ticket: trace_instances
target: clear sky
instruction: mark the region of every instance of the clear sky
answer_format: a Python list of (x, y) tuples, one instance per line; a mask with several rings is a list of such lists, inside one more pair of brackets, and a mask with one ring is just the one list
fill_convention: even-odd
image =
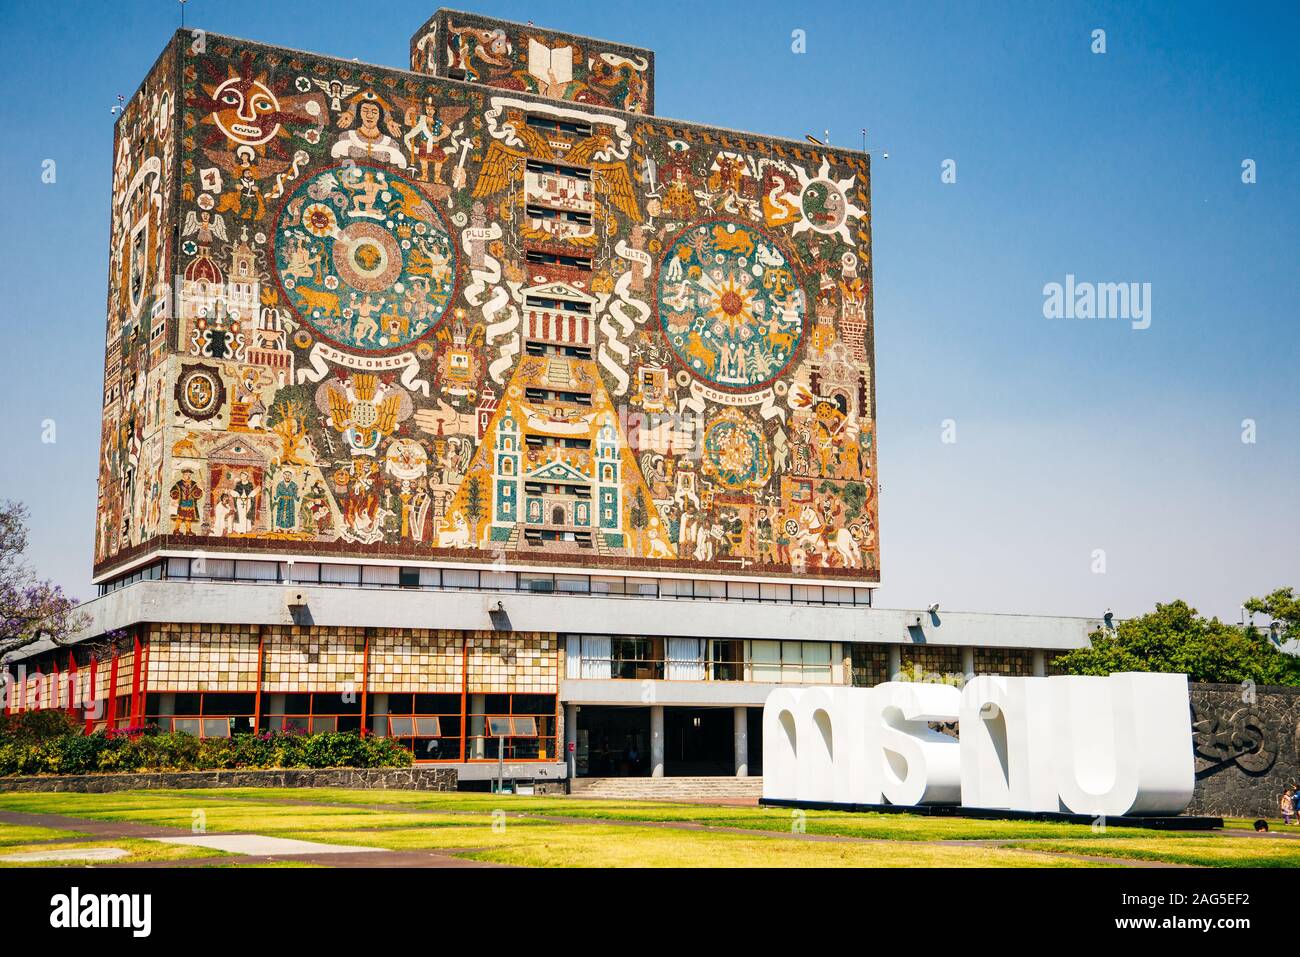
[[(1300, 296), (1300, 67), (1297, 4), (965, 3), (511, 3), (463, 1), (454, 7), (654, 48), (659, 114), (793, 138), (829, 130), (834, 145), (861, 146), (861, 127), (890, 158), (874, 157), (873, 212), (883, 606), (908, 607), (937, 601), (950, 610), (1129, 616), (1176, 597), (1235, 622), (1243, 599), (1300, 580), (1300, 348), (1296, 314)], [(0, 74), (6, 147), (0, 151), (0, 292), (3, 296), (0, 396), (8, 440), (0, 458), (0, 496), (22, 499), (32, 510), (32, 557), (40, 572), (89, 598), (103, 355), (113, 103), (132, 93), (180, 20), (172, 0), (34, 3), (0, 0)], [(409, 36), (436, 8), (413, 0), (190, 0), (186, 23), (245, 38), (404, 68)], [(1119, 320), (1045, 319), (1043, 287), (1073, 274), (1078, 282), (1150, 283), (1150, 328)], [(56, 161), (56, 183), (41, 183), (44, 160)], [(806, 53), (792, 53), (793, 30), (805, 30)], [(1242, 183), (1245, 159), (1254, 160), (1257, 182)], [(1105, 30), (1105, 53), (1093, 53), (1095, 29)], [(1255, 442), (1242, 442), (1244, 419), (1254, 420)], [(942, 182), (945, 160), (955, 161), (956, 182)], [(46, 419), (56, 425), (56, 442), (42, 442)]]

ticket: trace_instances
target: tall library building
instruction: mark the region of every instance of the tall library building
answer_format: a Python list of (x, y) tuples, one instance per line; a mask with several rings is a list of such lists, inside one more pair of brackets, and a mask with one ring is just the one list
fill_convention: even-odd
[(84, 710), (87, 728), (153, 726), (211, 737), (253, 730), (354, 731), (400, 739), (420, 761), (454, 766), (464, 788), (498, 778), (562, 788), (591, 779), (762, 775), (761, 709), (777, 684), (873, 685), (897, 674), (1050, 674), (1056, 653), (1086, 644), (1089, 620), (873, 608), (880, 577), (869, 154), (659, 117), (652, 50), (440, 9), (411, 37), (407, 71), (184, 29), (172, 37), (115, 123), (102, 429), (94, 551), (95, 597), (75, 643), (34, 645), (7, 662), (11, 707)]

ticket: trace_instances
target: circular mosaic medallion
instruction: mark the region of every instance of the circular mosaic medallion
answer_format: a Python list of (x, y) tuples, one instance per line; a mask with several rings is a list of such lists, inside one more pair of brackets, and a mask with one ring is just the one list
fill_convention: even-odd
[(277, 277), (288, 301), (305, 324), (341, 348), (368, 353), (391, 353), (425, 337), (437, 326), (454, 294), (457, 259), (455, 244), (439, 214), (414, 185), (389, 170), (361, 165), (324, 169), (305, 179), (287, 198), (281, 210), (275, 236), (275, 264)]
[(737, 410), (729, 409), (707, 424), (703, 442), (703, 466), (705, 473), (727, 488), (735, 490), (760, 487), (767, 483), (771, 470), (771, 461), (766, 438), (761, 427)]
[(659, 270), (657, 301), (661, 325), (676, 355), (688, 371), (699, 380), (728, 391), (747, 392), (763, 388), (779, 377), (798, 351), (804, 330), (805, 298), (796, 277), (794, 265), (773, 239), (757, 228), (736, 222), (716, 221), (688, 228), (670, 244)]
[(199, 364), (184, 368), (178, 377), (174, 391), (174, 396), (182, 413), (191, 419), (198, 421), (210, 419), (218, 413), (224, 404), (226, 396), (226, 391), (216, 367)]

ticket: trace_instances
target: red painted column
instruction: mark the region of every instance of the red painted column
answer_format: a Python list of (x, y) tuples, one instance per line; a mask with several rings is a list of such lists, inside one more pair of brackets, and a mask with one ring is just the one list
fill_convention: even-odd
[(89, 706), (84, 709), (85, 721), (85, 733), (90, 734), (94, 729), (94, 722), (93, 711), (98, 710), (95, 706), (98, 700), (97, 689), (97, 660), (92, 654), (89, 667), (88, 690), (87, 700)]
[(132, 687), (129, 726), (134, 728), (138, 726), (140, 682), (143, 662), (142, 661), (142, 649), (138, 635), (134, 638), (133, 651)]
[(117, 693), (118, 663), (118, 650), (114, 642), (110, 667), (110, 674), (107, 705), (106, 726), (111, 729), (116, 729)]
[(68, 677), (68, 687), (69, 691), (68, 696), (67, 710), (69, 714), (75, 714), (76, 708), (76, 695), (78, 676), (78, 670), (75, 658), (72, 652), (69, 652)]

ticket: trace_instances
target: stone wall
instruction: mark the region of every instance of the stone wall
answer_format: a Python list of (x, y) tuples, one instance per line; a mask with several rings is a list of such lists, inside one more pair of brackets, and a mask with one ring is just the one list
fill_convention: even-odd
[(1197, 789), (1187, 813), (1242, 817), (1279, 817), (1278, 799), (1287, 784), (1300, 784), (1300, 688), (1199, 683), (1190, 685)]
[(333, 787), (367, 789), (392, 789), (438, 791), (457, 791), (457, 770), (446, 767), (400, 768), (264, 769), (42, 776), (23, 776), (0, 778), (0, 792), (24, 791), (102, 793), (141, 789), (172, 788), (176, 789), (246, 787)]

